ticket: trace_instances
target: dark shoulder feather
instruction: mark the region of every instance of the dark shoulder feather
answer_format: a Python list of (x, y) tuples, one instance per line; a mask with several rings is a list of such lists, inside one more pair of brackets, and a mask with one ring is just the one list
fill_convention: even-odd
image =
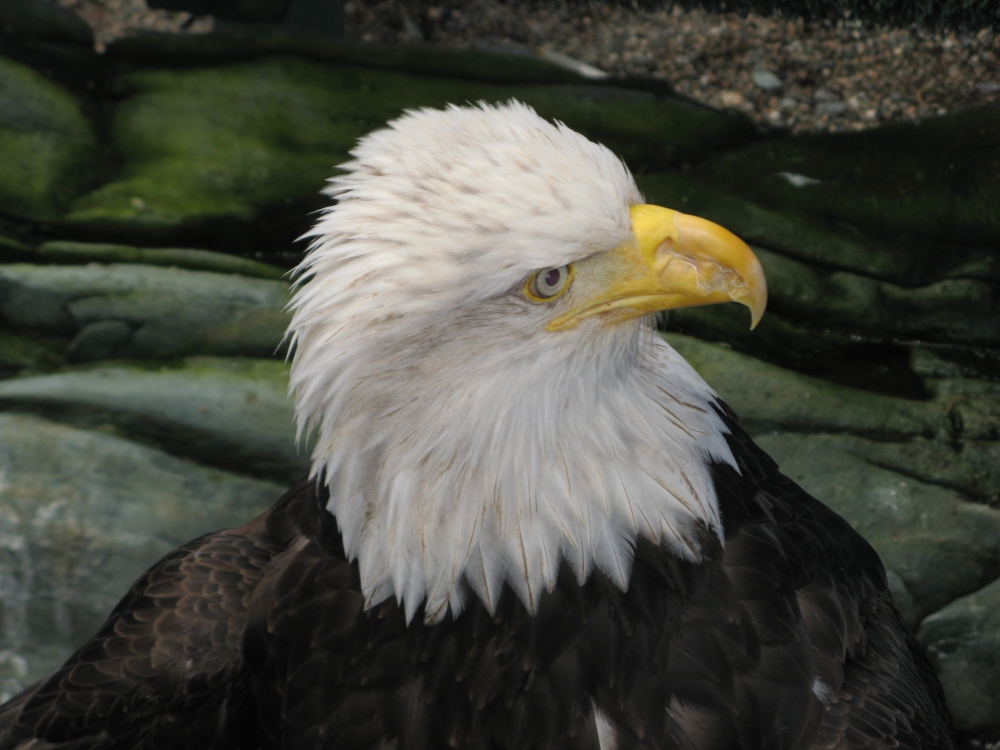
[(239, 699), (242, 665), (241, 642), (249, 604), (264, 570), (295, 534), (286, 520), (305, 495), (313, 496), (311, 483), (304, 483), (286, 494), (268, 513), (241, 527), (200, 537), (164, 557), (135, 583), (92, 639), (79, 649), (58, 671), (29, 688), (0, 709), (0, 748), (64, 749), (107, 748), (151, 749), (236, 747), (248, 717), (241, 723), (238, 715), (248, 704)]
[[(795, 605), (809, 641), (816, 666), (817, 690), (827, 708), (815, 744), (816, 748), (872, 748), (893, 747), (912, 750), (955, 747), (954, 732), (939, 682), (917, 641), (894, 606), (882, 563), (872, 546), (842, 518), (782, 474), (773, 460), (757, 447), (725, 404), (719, 403), (719, 410), (730, 431), (728, 439), (741, 472), (720, 464), (714, 467), (726, 522), (726, 552), (724, 563), (734, 581), (741, 582), (743, 559), (752, 559), (756, 575), (795, 581)], [(781, 563), (762, 566), (769, 545), (780, 551)], [(742, 596), (755, 597), (754, 583), (736, 583)], [(762, 533), (775, 536), (773, 540), (760, 540)]]
[[(365, 609), (356, 565), (346, 561), (335, 520), (323, 511), (309, 514), (310, 529), (269, 569), (248, 620), (245, 648), (249, 676), (260, 712), (258, 742), (288, 748), (413, 749), (453, 747), (469, 750), (598, 749), (598, 716), (614, 727), (616, 748), (678, 748), (701, 750), (901, 747), (922, 750), (953, 748), (951, 730), (937, 682), (892, 605), (878, 555), (845, 521), (789, 481), (721, 406), (731, 430), (729, 438), (738, 466), (712, 466), (725, 520), (725, 542), (704, 533), (702, 563), (685, 562), (651, 542), (638, 540), (630, 588), (624, 593), (597, 571), (581, 586), (564, 566), (554, 590), (544, 594), (533, 616), (506, 586), (495, 615), (472, 597), (462, 615), (425, 627), (420, 610), (410, 624), (394, 600)], [(325, 490), (319, 490), (316, 508), (326, 506)]]

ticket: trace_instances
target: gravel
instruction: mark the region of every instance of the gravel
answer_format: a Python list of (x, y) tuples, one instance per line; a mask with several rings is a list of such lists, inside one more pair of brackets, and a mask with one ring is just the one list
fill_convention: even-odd
[(189, 13), (154, 10), (149, 9), (143, 0), (56, 0), (57, 4), (74, 11), (90, 24), (95, 34), (95, 47), (102, 52), (106, 44), (116, 38), (142, 31), (157, 31), (183, 33), (206, 33), (212, 31), (214, 23), (210, 16), (195, 16)]
[(507, 3), (471, 0), (449, 4), (403, 4), (396, 0), (348, 3), (348, 35), (374, 42), (414, 41), (413, 26), (432, 44), (516, 50), (551, 49), (612, 73), (647, 74), (665, 78), (681, 93), (716, 107), (740, 110), (764, 125), (786, 127), (796, 132), (856, 130), (891, 121), (922, 118), (966, 106), (1000, 100), (1000, 35), (988, 30), (972, 33), (936, 33), (918, 28), (868, 28), (848, 19), (835, 24), (681, 9), (677, 6), (650, 11), (612, 5), (570, 5), (555, 2)]
[[(788, 128), (795, 132), (858, 130), (887, 122), (918, 119), (969, 106), (1000, 101), (1000, 34), (987, 30), (966, 33), (935, 32), (919, 28), (865, 27), (849, 18), (835, 24), (667, 7), (655, 10), (616, 5), (514, 0), (505, 3), (494, 0), (352, 0), (346, 4), (346, 36), (368, 42), (411, 43), (504, 50), (515, 53), (543, 50), (566, 55), (608, 72), (652, 75), (668, 80), (678, 92), (715, 107), (742, 111), (764, 126)], [(57, 0), (86, 18), (95, 28), (99, 43), (144, 28), (172, 31), (208, 31), (213, 27), (211, 18), (147, 10), (141, 0)]]

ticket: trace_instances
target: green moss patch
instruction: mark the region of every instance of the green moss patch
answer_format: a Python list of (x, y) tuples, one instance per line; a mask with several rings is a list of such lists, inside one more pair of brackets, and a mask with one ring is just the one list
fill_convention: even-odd
[[(533, 105), (545, 116), (559, 119), (626, 156), (638, 168), (659, 168), (704, 157), (710, 149), (732, 145), (753, 135), (748, 121), (649, 93), (597, 86), (509, 86), (417, 76), (368, 68), (331, 66), (290, 57), (273, 57), (257, 61), (190, 70), (144, 70), (122, 75), (117, 84), (126, 97), (118, 107), (112, 127), (114, 141), (126, 161), (120, 178), (77, 200), (67, 218), (71, 226), (107, 236), (143, 238), (143, 244), (201, 235), (222, 244), (286, 242), (294, 236), (287, 217), (303, 217), (295, 232), (305, 228), (308, 210), (329, 204), (318, 192), (360, 137), (410, 108), (519, 98)], [(287, 218), (271, 227), (263, 218), (279, 215)]]
[(76, 98), (35, 70), (0, 56), (0, 210), (9, 216), (39, 220), (53, 219), (94, 179), (92, 171), (96, 160), (96, 137)]

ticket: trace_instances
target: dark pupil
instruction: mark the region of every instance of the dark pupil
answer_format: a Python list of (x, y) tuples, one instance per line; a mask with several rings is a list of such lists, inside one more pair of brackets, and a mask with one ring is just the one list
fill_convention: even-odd
[(544, 282), (547, 287), (555, 287), (561, 279), (562, 273), (561, 269), (558, 268), (547, 271), (544, 277)]

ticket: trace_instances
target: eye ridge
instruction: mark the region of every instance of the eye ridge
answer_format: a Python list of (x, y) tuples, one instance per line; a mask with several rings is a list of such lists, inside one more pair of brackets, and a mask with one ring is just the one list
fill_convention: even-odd
[(557, 298), (568, 288), (573, 276), (573, 267), (571, 263), (563, 266), (546, 268), (535, 273), (525, 285), (524, 292), (531, 299), (538, 302), (549, 302)]

